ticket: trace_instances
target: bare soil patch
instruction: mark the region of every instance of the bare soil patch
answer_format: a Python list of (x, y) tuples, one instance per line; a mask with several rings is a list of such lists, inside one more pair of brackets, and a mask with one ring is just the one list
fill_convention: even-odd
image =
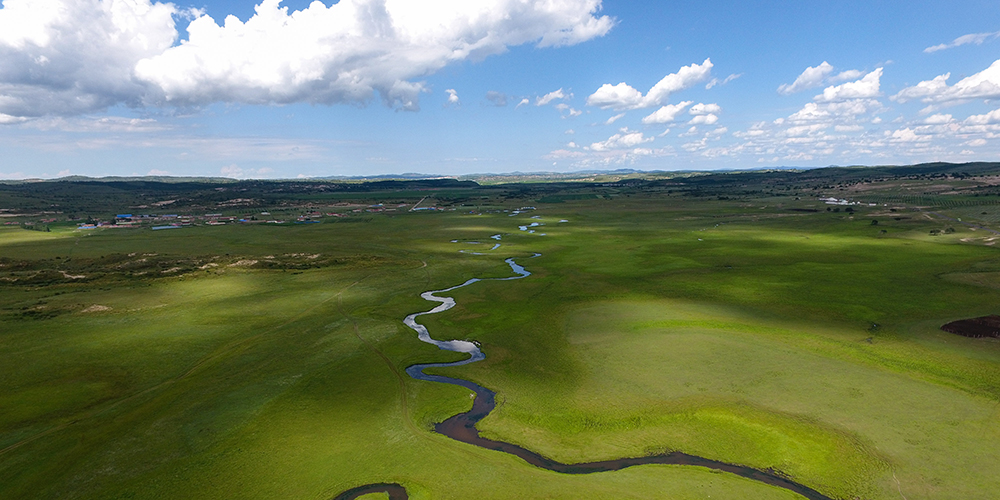
[(955, 321), (946, 324), (941, 327), (943, 331), (973, 338), (982, 338), (987, 337), (1000, 338), (1000, 315), (990, 315), (986, 316)]

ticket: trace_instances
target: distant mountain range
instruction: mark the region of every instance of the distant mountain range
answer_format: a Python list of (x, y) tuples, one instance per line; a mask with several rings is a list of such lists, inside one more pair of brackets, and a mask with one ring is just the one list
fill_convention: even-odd
[(681, 176), (762, 172), (771, 171), (836, 171), (865, 169), (882, 170), (911, 170), (915, 172), (934, 171), (959, 171), (967, 168), (977, 171), (998, 169), (1000, 163), (976, 162), (956, 164), (943, 162), (935, 162), (915, 165), (853, 166), (803, 167), (799, 166), (778, 166), (736, 169), (714, 170), (647, 170), (625, 169), (603, 170), (587, 170), (568, 172), (530, 172), (486, 173), (451, 175), (412, 173), (348, 176), (328, 176), (290, 179), (236, 179), (227, 177), (133, 176), (90, 177), (77, 175), (52, 179), (0, 180), (3, 184), (16, 184), (46, 182), (143, 182), (166, 183), (213, 183), (218, 184), (261, 181), (302, 182), (318, 181), (355, 182), (413, 181), (447, 179), (493, 183), (508, 181), (531, 180), (565, 180), (588, 179), (592, 177), (615, 177), (638, 176), (668, 177)]

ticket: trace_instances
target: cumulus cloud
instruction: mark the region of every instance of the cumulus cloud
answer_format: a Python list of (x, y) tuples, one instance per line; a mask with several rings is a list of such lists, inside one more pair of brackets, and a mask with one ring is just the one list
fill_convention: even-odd
[(824, 60), (821, 64), (815, 67), (807, 67), (796, 79), (793, 83), (780, 85), (778, 89), (778, 93), (785, 95), (796, 93), (800, 91), (821, 86), (828, 75), (833, 72), (834, 67)]
[(557, 2), (524, 2), (517, 0), (483, 0), (479, 2), (395, 0), (343, 0), (330, 6), (315, 1), (303, 10), (291, 12), (276, 0), (264, 0), (246, 23), (230, 15), (220, 24), (206, 14), (188, 12), (194, 19), (187, 25), (188, 39), (177, 44), (175, 21), (182, 13), (172, 4), (138, 0), (5, 0), (0, 11), (0, 114), (16, 117), (33, 117), (51, 114), (71, 115), (103, 109), (116, 104), (197, 106), (218, 102), (261, 104), (304, 102), (317, 103), (367, 103), (377, 94), (390, 107), (418, 109), (418, 95), (426, 90), (422, 78), (456, 61), (481, 59), (527, 42), (542, 47), (572, 45), (606, 34), (615, 23), (609, 16), (598, 16), (601, 0), (568, 0)]
[(883, 69), (881, 67), (869, 73), (859, 80), (825, 88), (822, 94), (816, 96), (814, 100), (821, 102), (833, 102), (842, 101), (850, 99), (863, 99), (876, 97), (880, 95), (880, 80)]
[(639, 91), (623, 82), (616, 85), (604, 84), (595, 92), (587, 98), (587, 105), (608, 109), (623, 110), (645, 108), (663, 105), (668, 99), (671, 94), (681, 91), (709, 78), (713, 64), (707, 58), (701, 65), (697, 64), (682, 67), (677, 73), (668, 74), (656, 84), (644, 95)]
[(965, 119), (965, 124), (976, 125), (996, 124), (1000, 123), (1000, 108), (981, 115), (971, 115)]
[(976, 99), (991, 99), (1000, 98), (1000, 60), (996, 60), (989, 68), (961, 80), (950, 87), (947, 83), (950, 73), (940, 75), (931, 80), (921, 82), (914, 86), (905, 88), (890, 98), (901, 103), (911, 100), (918, 99), (928, 103), (936, 103)]
[(863, 71), (855, 70), (846, 70), (833, 75), (834, 67), (825, 61), (815, 67), (807, 67), (796, 79), (792, 84), (783, 84), (779, 86), (778, 93), (784, 95), (788, 95), (812, 88), (820, 87), (825, 84), (833, 84), (857, 79), (864, 75)]
[(709, 113), (707, 114), (701, 114), (696, 116), (689, 121), (690, 124), (695, 125), (710, 125), (715, 124), (718, 120), (718, 116), (714, 114)]
[(161, 53), (171, 47), (177, 36), (173, 17), (180, 13), (172, 4), (152, 3), (147, 0), (5, 0), (0, 11), (0, 121), (9, 122), (17, 120), (1, 118), (5, 116), (20, 118), (48, 115), (73, 115), (102, 109), (118, 103), (139, 105), (146, 91), (146, 85), (134, 78), (133, 72), (136, 61)]
[(455, 89), (446, 89), (446, 93), (448, 93), (447, 103), (450, 105), (456, 105), (460, 104), (460, 100)]
[(849, 101), (822, 103), (806, 103), (803, 108), (789, 116), (788, 120), (792, 122), (798, 122), (832, 120), (841, 120), (845, 119), (852, 120), (861, 115), (877, 112), (885, 110), (880, 102), (874, 99), (854, 99)]
[(616, 121), (625, 116), (625, 113), (620, 113), (618, 114), (613, 116), (609, 118), (608, 119), (605, 123), (605, 125), (609, 125), (614, 123)]
[(524, 105), (528, 105), (530, 102), (528, 98), (522, 98), (519, 103), (515, 106), (515, 110), (516, 109)]
[(925, 118), (923, 123), (930, 125), (937, 125), (951, 123), (953, 120), (953, 116), (950, 114), (935, 114)]
[(924, 53), (931, 53), (947, 49), (958, 47), (963, 45), (972, 44), (980, 45), (989, 39), (1000, 37), (1000, 32), (994, 32), (990, 33), (981, 33), (967, 34), (959, 37), (949, 43), (941, 44), (925, 48)]
[(855, 80), (863, 76), (865, 72), (858, 70), (846, 70), (841, 72), (836, 75), (832, 76), (827, 80), (832, 83), (837, 83), (851, 80)]
[(658, 110), (642, 119), (642, 123), (647, 125), (652, 124), (660, 124), (669, 123), (675, 121), (677, 116), (688, 106), (693, 102), (691, 101), (684, 101), (676, 104), (670, 104), (663, 106)]
[(691, 107), (689, 111), (690, 115), (702, 115), (715, 114), (719, 113), (723, 110), (719, 105), (714, 103), (706, 104), (702, 103), (698, 103)]
[(631, 131), (624, 127), (620, 132), (613, 135), (605, 141), (597, 142), (590, 145), (589, 149), (593, 151), (606, 151), (616, 149), (622, 149), (633, 148), (641, 144), (655, 140), (651, 137), (645, 137), (642, 132)]
[(922, 135), (918, 135), (915, 131), (908, 127), (903, 129), (899, 129), (891, 132), (887, 131), (885, 133), (888, 138), (893, 142), (919, 142), (932, 140), (930, 136)]
[(623, 82), (616, 85), (604, 84), (593, 94), (589, 96), (586, 101), (587, 105), (596, 106), (607, 109), (635, 109), (643, 107), (643, 96), (641, 92)]

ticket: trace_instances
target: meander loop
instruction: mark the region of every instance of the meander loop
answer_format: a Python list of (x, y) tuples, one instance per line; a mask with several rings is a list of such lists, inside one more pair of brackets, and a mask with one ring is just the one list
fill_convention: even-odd
[[(418, 316), (443, 312), (454, 307), (456, 303), (453, 297), (440, 297), (435, 294), (448, 292), (482, 281), (503, 281), (521, 279), (532, 275), (511, 258), (504, 260), (516, 275), (505, 278), (473, 278), (459, 285), (447, 289), (423, 292), (421, 298), (441, 304), (428, 311), (411, 314), (404, 319), (404, 323), (416, 332), (421, 341), (437, 345), (440, 349), (468, 353), (470, 358), (454, 362), (417, 364), (407, 367), (406, 372), (413, 379), (457, 385), (472, 390), (475, 396), (471, 410), (451, 417), (435, 425), (435, 431), (458, 441), (491, 450), (512, 454), (539, 468), (566, 474), (586, 474), (619, 470), (634, 466), (651, 464), (697, 466), (730, 473), (759, 482), (791, 491), (811, 500), (834, 500), (817, 491), (773, 472), (718, 461), (674, 451), (655, 455), (565, 465), (517, 445), (480, 437), (476, 424), (492, 412), (496, 405), (495, 392), (467, 380), (425, 373), (423, 369), (466, 365), (486, 358), (476, 343), (463, 340), (442, 341), (433, 339), (426, 328), (415, 321)], [(386, 492), (392, 500), (407, 500), (408, 496), (404, 487), (395, 483), (380, 483), (355, 487), (336, 496), (332, 500), (351, 500), (367, 493)]]

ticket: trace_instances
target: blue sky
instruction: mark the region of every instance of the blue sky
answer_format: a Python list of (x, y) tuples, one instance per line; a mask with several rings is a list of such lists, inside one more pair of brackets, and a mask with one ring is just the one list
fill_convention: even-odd
[(1000, 6), (995, 2), (730, 2), (451, 0), (347, 0), (337, 3), (223, 1), (167, 4), (140, 0), (4, 0), (0, 20), (0, 178), (124, 175), (194, 175), (262, 178), (403, 173), (454, 174), (630, 168), (649, 170), (720, 169), (796, 166), (902, 164), (930, 161), (1000, 161)]

